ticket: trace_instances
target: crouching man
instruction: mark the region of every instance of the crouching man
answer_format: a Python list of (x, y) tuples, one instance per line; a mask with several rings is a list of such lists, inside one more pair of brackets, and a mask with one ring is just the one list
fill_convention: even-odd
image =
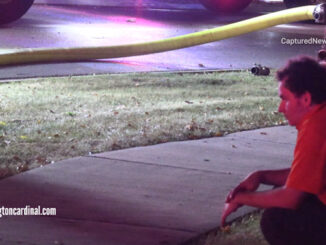
[[(289, 124), (296, 127), (298, 132), (293, 162), (289, 169), (258, 171), (252, 173), (246, 178), (228, 194), (222, 216), (222, 223), (224, 227), (227, 216), (243, 205), (247, 205), (265, 209), (261, 221), (261, 229), (267, 241), (273, 245), (301, 245), (326, 244), (326, 67), (309, 57), (300, 57), (289, 61), (285, 67), (277, 72), (277, 78), (279, 82), (279, 95), (281, 99), (278, 111), (283, 113)], [(256, 191), (261, 183), (277, 187), (267, 191)]]

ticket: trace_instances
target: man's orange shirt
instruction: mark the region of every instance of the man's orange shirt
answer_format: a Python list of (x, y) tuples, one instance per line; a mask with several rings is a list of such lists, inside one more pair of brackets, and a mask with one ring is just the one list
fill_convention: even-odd
[(297, 141), (294, 153), (294, 159), (292, 164), (290, 173), (287, 179), (285, 186), (291, 188), (305, 192), (317, 195), (320, 200), (326, 205), (326, 103), (318, 106), (306, 115), (297, 127), (298, 133)]

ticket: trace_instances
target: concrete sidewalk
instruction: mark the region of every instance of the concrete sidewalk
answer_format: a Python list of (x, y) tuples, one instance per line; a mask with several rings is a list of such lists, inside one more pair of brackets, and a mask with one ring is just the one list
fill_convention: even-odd
[[(84, 244), (135, 245), (157, 245), (180, 244), (220, 225), (220, 219), (225, 197), (229, 190), (251, 171), (257, 169), (290, 167), (296, 136), (296, 129), (284, 126), (237, 133), (222, 137), (190, 141), (169, 143), (152, 146), (135, 148), (76, 158), (63, 161), (17, 175), (0, 181), (0, 206), (11, 207), (55, 207), (58, 215), (50, 217), (41, 216), (5, 216), (0, 219), (0, 244), (45, 244), (80, 245)], [(242, 215), (249, 210), (243, 207), (235, 215)]]

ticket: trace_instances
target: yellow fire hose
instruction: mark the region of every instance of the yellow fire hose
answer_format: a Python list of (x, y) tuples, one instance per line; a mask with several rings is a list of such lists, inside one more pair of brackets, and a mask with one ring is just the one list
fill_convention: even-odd
[(161, 52), (179, 49), (211, 42), (226, 39), (277, 25), (286, 23), (312, 19), (324, 17), (324, 13), (318, 13), (318, 7), (324, 11), (324, 5), (322, 9), (319, 5), (312, 5), (284, 10), (257, 17), (231, 24), (207, 30), (171, 38), (150, 42), (113, 46), (91, 47), (67, 48), (56, 48), (52, 49), (46, 48), (24, 49), (16, 52), (3, 54), (0, 55), (0, 66), (36, 63), (63, 62), (82, 61), (96, 59), (106, 59), (142, 55)]

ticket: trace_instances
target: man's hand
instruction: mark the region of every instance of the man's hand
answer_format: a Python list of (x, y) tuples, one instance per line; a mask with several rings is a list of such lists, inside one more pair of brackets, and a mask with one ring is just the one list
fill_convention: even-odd
[(254, 172), (248, 176), (236, 187), (232, 190), (230, 192), (227, 196), (226, 201), (226, 203), (228, 203), (232, 201), (238, 192), (252, 192), (257, 190), (260, 184), (259, 174), (258, 172)]
[(240, 205), (234, 202), (230, 202), (232, 203), (225, 203), (224, 208), (222, 215), (221, 222), (221, 226), (224, 227), (226, 223), (226, 219), (231, 213), (236, 211), (240, 206)]

